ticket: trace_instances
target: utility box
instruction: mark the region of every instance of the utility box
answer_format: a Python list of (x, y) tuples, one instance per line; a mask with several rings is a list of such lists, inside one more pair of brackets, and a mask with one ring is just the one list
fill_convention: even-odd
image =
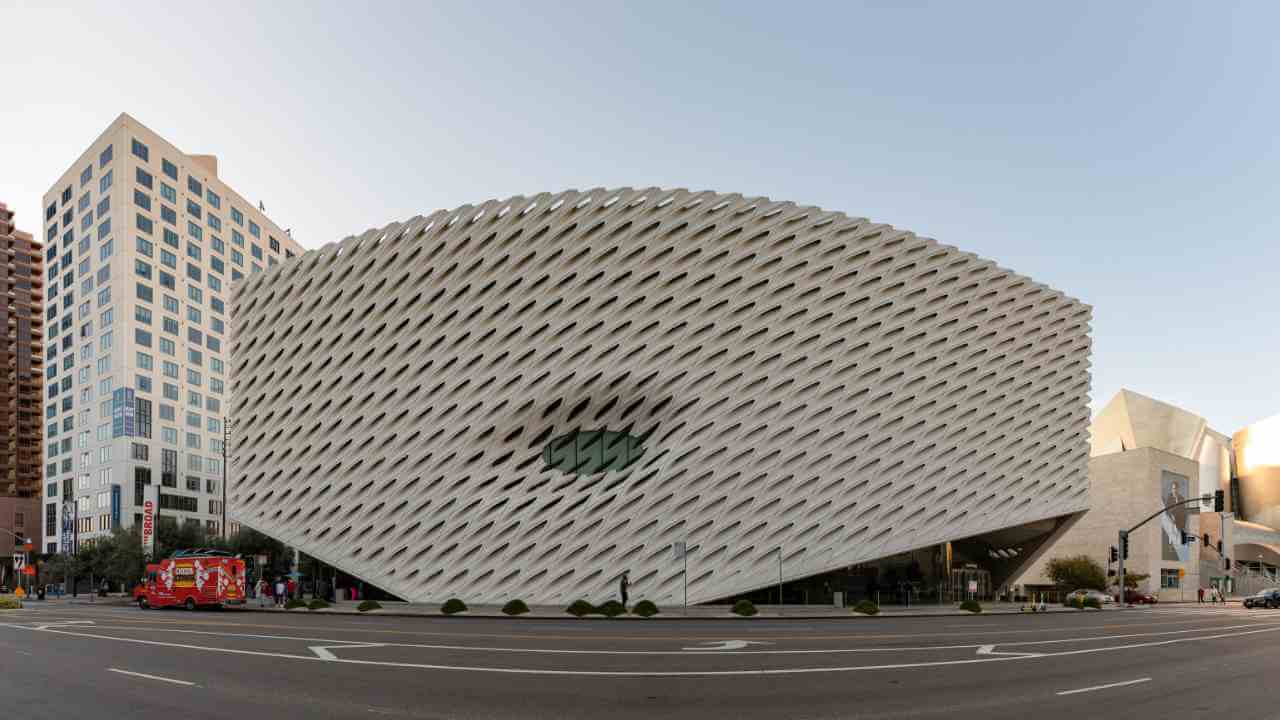
[(835, 591), (833, 594), (833, 606), (843, 608), (845, 605), (844, 597), (845, 593), (841, 591)]

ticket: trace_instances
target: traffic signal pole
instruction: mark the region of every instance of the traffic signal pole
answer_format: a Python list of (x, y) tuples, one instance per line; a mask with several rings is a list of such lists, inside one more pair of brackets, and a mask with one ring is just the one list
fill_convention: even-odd
[(1118, 604), (1122, 606), (1125, 604), (1125, 558), (1127, 554), (1128, 546), (1128, 535), (1129, 531), (1124, 530), (1120, 530), (1117, 548), (1118, 566), (1117, 574), (1119, 583), (1118, 588)]
[(1129, 535), (1147, 523), (1174, 508), (1185, 505), (1213, 502), (1215, 511), (1222, 512), (1223, 491), (1219, 490), (1213, 495), (1206, 494), (1200, 497), (1171, 504), (1154, 513), (1127, 530), (1119, 530), (1119, 557), (1118, 568), (1119, 590), (1119, 604), (1124, 606), (1125, 588), (1125, 568), (1124, 561), (1127, 555)]

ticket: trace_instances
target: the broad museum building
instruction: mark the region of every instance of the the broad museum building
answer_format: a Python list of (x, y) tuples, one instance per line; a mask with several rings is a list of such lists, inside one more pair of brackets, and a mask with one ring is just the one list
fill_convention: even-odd
[(393, 224), (308, 253), (241, 281), (233, 295), (233, 440), (229, 503), (230, 519), (273, 536), (364, 583), (409, 601), (563, 603), (614, 598), (621, 573), (629, 573), (631, 597), (674, 605), (748, 598), (768, 602), (825, 603), (876, 595), (925, 601), (994, 594), (1088, 508), (1090, 308), (1074, 298), (963, 251), (863, 218), (761, 197), (628, 187), (492, 200)]

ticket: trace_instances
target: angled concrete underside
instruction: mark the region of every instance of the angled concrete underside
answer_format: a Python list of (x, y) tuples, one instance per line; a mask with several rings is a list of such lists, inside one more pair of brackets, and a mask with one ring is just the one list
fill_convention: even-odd
[[(346, 239), (244, 280), (233, 293), (233, 402), (236, 425), (229, 493), (231, 517), (409, 600), (565, 602), (613, 597), (619, 572), (629, 569), (635, 598), (680, 602), (682, 564), (672, 557), (672, 543), (688, 542), (688, 600), (696, 603), (778, 583), (778, 547), (789, 580), (927, 545), (1081, 511), (1087, 507), (1089, 307), (978, 257), (889, 226), (789, 202), (677, 190), (627, 188), (517, 197), (442, 211)], [(628, 441), (616, 447), (583, 449), (579, 472), (548, 444), (598, 429)]]

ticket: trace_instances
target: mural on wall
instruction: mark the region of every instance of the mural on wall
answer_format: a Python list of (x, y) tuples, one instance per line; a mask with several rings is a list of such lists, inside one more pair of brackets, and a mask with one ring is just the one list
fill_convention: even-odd
[[(1189, 547), (1181, 543), (1181, 531), (1190, 532), (1187, 522), (1188, 515), (1195, 506), (1180, 505), (1165, 511), (1161, 516), (1162, 534), (1162, 559), (1171, 562), (1187, 562), (1189, 558)], [(1162, 470), (1162, 501), (1166, 507), (1189, 499), (1189, 482), (1186, 476)]]

